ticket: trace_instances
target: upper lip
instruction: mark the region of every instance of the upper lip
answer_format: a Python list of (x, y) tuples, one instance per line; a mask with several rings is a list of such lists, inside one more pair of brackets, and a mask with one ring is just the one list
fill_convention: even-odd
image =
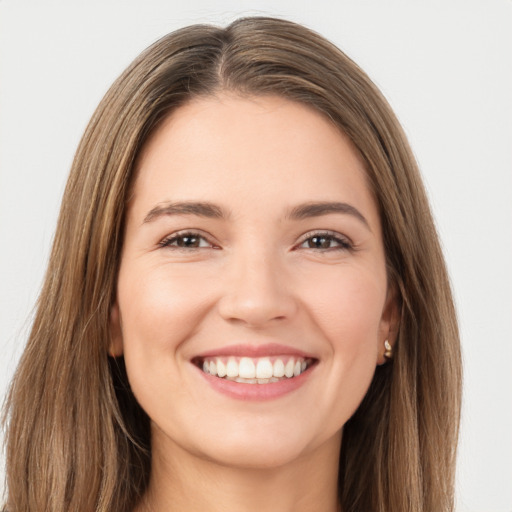
[(268, 356), (278, 356), (283, 355), (315, 359), (315, 356), (290, 346), (274, 343), (270, 343), (268, 344), (260, 344), (256, 345), (250, 344), (239, 344), (229, 345), (214, 349), (209, 350), (196, 355), (195, 358), (203, 358), (221, 356), (247, 357), (256, 358)]

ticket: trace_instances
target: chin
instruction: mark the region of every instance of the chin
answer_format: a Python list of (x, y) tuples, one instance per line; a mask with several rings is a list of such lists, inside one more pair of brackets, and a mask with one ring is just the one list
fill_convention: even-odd
[(317, 436), (298, 425), (270, 425), (262, 420), (261, 424), (242, 427), (239, 423), (231, 429), (222, 428), (222, 436), (212, 435), (212, 431), (208, 432), (201, 445), (192, 449), (198, 456), (209, 460), (223, 466), (250, 469), (268, 469), (282, 467), (309, 456), (322, 445), (337, 439), (337, 435), (326, 438)]
[(288, 445), (279, 447), (279, 449), (272, 449), (267, 446), (263, 447), (258, 443), (246, 443), (243, 445), (234, 445), (230, 444), (216, 447), (216, 449), (207, 453), (203, 452), (203, 456), (212, 462), (222, 466), (251, 470), (266, 469), (276, 469), (293, 463), (303, 457), (307, 452), (303, 446), (296, 446)]

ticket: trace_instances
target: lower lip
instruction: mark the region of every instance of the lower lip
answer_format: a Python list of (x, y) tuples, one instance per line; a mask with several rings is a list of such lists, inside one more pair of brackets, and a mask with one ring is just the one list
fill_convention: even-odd
[(276, 399), (294, 391), (305, 384), (314, 366), (309, 368), (298, 376), (272, 383), (262, 384), (254, 384), (240, 383), (222, 378), (219, 378), (206, 373), (196, 367), (196, 369), (206, 381), (215, 391), (236, 399), (250, 401), (263, 401)]

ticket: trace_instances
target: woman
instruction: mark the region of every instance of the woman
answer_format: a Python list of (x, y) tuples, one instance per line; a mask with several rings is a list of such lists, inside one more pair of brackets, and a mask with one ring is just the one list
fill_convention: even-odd
[(136, 59), (111, 88), (96, 111), (78, 149), (66, 189), (50, 263), (29, 342), (14, 380), (8, 404), (7, 469), (9, 511), (289, 510), (348, 511), (437, 511), (453, 509), (453, 478), (460, 403), (460, 359), (457, 326), (445, 266), (420, 176), (404, 135), (388, 105), (365, 74), (338, 49), (313, 32), (287, 21), (248, 17), (223, 28), (191, 26), (161, 39)]

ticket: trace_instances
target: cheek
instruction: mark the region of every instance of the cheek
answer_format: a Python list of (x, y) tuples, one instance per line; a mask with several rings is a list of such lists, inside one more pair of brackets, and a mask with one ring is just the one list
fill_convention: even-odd
[(352, 267), (340, 268), (337, 273), (332, 272), (325, 276), (317, 275), (314, 287), (310, 287), (308, 292), (303, 299), (317, 326), (328, 340), (331, 350), (335, 351), (344, 349), (355, 355), (366, 351), (371, 347), (376, 350), (377, 340), (386, 293), (386, 281), (381, 272), (370, 272), (366, 270)]
[(173, 351), (185, 339), (192, 333), (199, 322), (208, 302), (206, 298), (207, 290), (203, 287), (199, 288), (184, 275), (175, 275), (169, 276), (168, 272), (157, 270), (138, 274), (137, 280), (130, 276), (130, 271), (127, 267), (126, 272), (120, 272), (118, 288), (118, 297), (122, 320), (122, 325), (125, 352), (138, 349), (146, 351), (153, 350)]
[(332, 420), (336, 425), (344, 423), (353, 414), (363, 398), (372, 380), (378, 360), (379, 341), (379, 331), (386, 294), (386, 280), (381, 273), (362, 271), (358, 272), (353, 268), (339, 271), (336, 279), (317, 280), (316, 292), (308, 295), (309, 308), (316, 327), (325, 341), (326, 370), (331, 376), (331, 383), (325, 395), (325, 400), (330, 403), (333, 415)]
[(183, 342), (191, 338), (197, 330), (209, 302), (205, 297), (210, 291), (204, 288), (198, 289), (185, 272), (170, 272), (168, 268), (153, 268), (143, 269), (126, 265), (121, 267), (118, 283), (118, 300), (120, 313), (124, 355), (129, 381), (136, 398), (151, 418), (160, 418), (163, 410), (172, 411), (176, 414), (185, 410), (190, 399), (182, 385), (184, 376), (182, 366), (177, 363), (180, 358), (180, 348)]

